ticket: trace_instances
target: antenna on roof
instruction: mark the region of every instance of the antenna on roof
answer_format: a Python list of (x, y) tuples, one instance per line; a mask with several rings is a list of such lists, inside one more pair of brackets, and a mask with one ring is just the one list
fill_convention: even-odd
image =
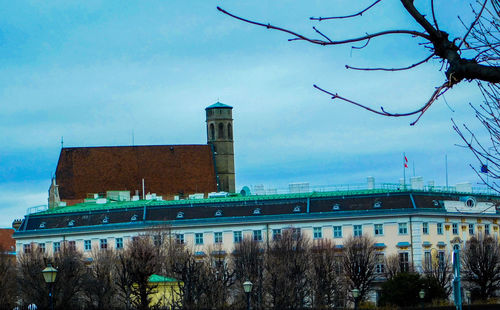
[(63, 136), (61, 136), (61, 150), (64, 146), (64, 143)]
[(136, 145), (135, 144), (134, 137), (135, 139), (134, 135), (134, 131), (132, 128), (132, 146)]

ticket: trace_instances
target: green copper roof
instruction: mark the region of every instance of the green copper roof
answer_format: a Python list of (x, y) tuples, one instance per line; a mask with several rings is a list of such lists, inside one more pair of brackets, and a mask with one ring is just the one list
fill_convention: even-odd
[(211, 105), (206, 108), (207, 111), (207, 109), (222, 108), (228, 108), (232, 109), (233, 107), (230, 106), (222, 103), (220, 102), (216, 102), (216, 103)]
[(173, 278), (166, 277), (154, 274), (149, 277), (149, 282), (152, 283), (169, 282), (177, 282), (177, 280)]

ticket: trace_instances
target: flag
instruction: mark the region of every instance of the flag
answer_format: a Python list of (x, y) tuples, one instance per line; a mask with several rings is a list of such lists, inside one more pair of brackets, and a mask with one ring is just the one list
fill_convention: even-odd
[(407, 168), (408, 168), (408, 163), (407, 165), (408, 161), (408, 160), (406, 156), (404, 154), (404, 167)]
[(481, 166), (481, 173), (488, 173), (488, 166), (484, 164), (482, 165)]

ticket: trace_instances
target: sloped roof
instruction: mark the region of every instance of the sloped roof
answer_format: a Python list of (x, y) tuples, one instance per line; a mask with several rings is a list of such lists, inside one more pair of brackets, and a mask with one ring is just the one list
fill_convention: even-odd
[(101, 193), (111, 190), (129, 190), (133, 196), (137, 189), (142, 194), (142, 178), (145, 182), (145, 192), (155, 193), (167, 197), (179, 194), (204, 193), (212, 192), (217, 190), (217, 185), (212, 152), (209, 145), (157, 145), (153, 146), (84, 147), (65, 148), (61, 150), (56, 172), (56, 180), (59, 187), (59, 194), (62, 200), (73, 200), (86, 198), (88, 193)]
[(207, 107), (206, 110), (216, 108), (227, 108), (231, 109), (234, 107), (221, 103), (222, 102), (217, 102)]

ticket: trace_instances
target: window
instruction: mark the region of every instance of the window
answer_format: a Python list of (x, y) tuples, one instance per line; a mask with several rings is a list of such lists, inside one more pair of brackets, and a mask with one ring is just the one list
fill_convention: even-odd
[(399, 230), (398, 228), (399, 234), (403, 235), (408, 234), (408, 230), (407, 223), (399, 223)]
[(184, 234), (177, 234), (175, 235), (176, 243), (179, 244), (184, 244)]
[(429, 229), (428, 224), (429, 223), (426, 222), (422, 223), (422, 233), (426, 235), (429, 234)]
[(158, 235), (153, 235), (153, 242), (154, 246), (158, 247), (162, 245), (162, 236), (157, 234)]
[(438, 254), (438, 267), (440, 271), (443, 271), (445, 267), (445, 252), (443, 251), (439, 251)]
[(262, 238), (262, 230), (254, 230), (253, 233), (253, 240), (256, 241), (260, 241), (264, 240)]
[(273, 229), (272, 232), (272, 236), (273, 240), (277, 240), (281, 239), (281, 229)]
[(123, 249), (123, 238), (116, 238), (116, 249)]
[(291, 228), (291, 232), (292, 238), (296, 240), (297, 239), (301, 236), (301, 228)]
[(219, 123), (218, 128), (218, 136), (217, 138), (219, 139), (223, 139), (224, 137), (224, 125), (221, 123)]
[(215, 133), (214, 124), (212, 124), (214, 123), (210, 124), (210, 138), (211, 140), (215, 140)]
[(408, 272), (409, 270), (409, 256), (408, 252), (400, 252), (399, 255), (399, 259), (400, 271), (403, 272)]
[(76, 249), (76, 245), (75, 241), (70, 241), (69, 240), (68, 245), (69, 250), (75, 251)]
[(91, 244), (91, 240), (84, 240), (84, 250), (86, 251), (90, 251), (92, 249)]
[(242, 240), (242, 232), (240, 231), (234, 231), (233, 234), (234, 239), (234, 243), (240, 243)]
[(458, 223), (453, 223), (452, 226), (452, 232), (454, 235), (458, 235)]
[(46, 243), (39, 243), (38, 245), (38, 249), (40, 253), (45, 253), (45, 247), (46, 249), (45, 244)]
[(100, 249), (107, 249), (107, 245), (108, 245), (107, 243), (107, 239), (100, 239)]
[(56, 253), (60, 251), (60, 242), (54, 242), (53, 245), (53, 252)]
[(443, 233), (443, 224), (441, 223), (437, 223), (437, 233), (438, 235), (442, 235)]
[(31, 251), (31, 244), (24, 244), (23, 247), (23, 252), (26, 253), (30, 253)]
[(470, 235), (474, 235), (474, 224), (470, 224), (468, 225), (469, 229), (469, 233)]
[(426, 251), (425, 253), (424, 251), (424, 266), (425, 270), (426, 270), (430, 271), (432, 266), (431, 252), (430, 251)]
[(355, 237), (362, 236), (362, 225), (354, 225), (354, 235)]
[(222, 243), (222, 232), (215, 232), (214, 235), (214, 242), (217, 243)]
[(203, 233), (195, 233), (195, 245), (203, 245), (204, 241), (203, 240)]
[(383, 235), (383, 224), (375, 224), (374, 227), (374, 235), (379, 236)]
[(322, 237), (322, 228), (320, 227), (314, 227), (313, 230), (313, 235), (314, 239), (321, 239)]
[(227, 128), (228, 132), (228, 137), (229, 139), (233, 139), (232, 127), (231, 124), (228, 124)]
[(333, 237), (336, 238), (342, 238), (342, 226), (333, 226)]
[(490, 225), (488, 224), (486, 224), (484, 225), (485, 235), (489, 235), (490, 233)]
[(385, 272), (384, 258), (384, 254), (382, 253), (378, 254), (376, 254), (375, 259), (376, 259), (375, 272), (381, 274)]

